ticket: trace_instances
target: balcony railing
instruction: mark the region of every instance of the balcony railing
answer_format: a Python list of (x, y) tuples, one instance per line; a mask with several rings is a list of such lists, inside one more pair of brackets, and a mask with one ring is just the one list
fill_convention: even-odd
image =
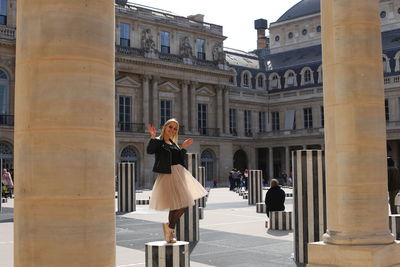
[(14, 115), (0, 115), (0, 126), (14, 126)]
[(118, 123), (118, 131), (123, 132), (144, 133), (145, 128), (143, 123), (120, 123), (122, 122)]
[(321, 135), (321, 137), (324, 133), (324, 128), (306, 128), (304, 129), (284, 130), (278, 130), (274, 131), (262, 132), (258, 133), (259, 138), (260, 137), (276, 137), (295, 136), (307, 136), (312, 135), (317, 136)]
[(0, 26), (0, 38), (3, 39), (14, 40), (16, 39), (15, 34), (15, 28), (11, 28), (6, 26)]
[(400, 121), (386, 121), (386, 127), (388, 130), (399, 129), (400, 129)]
[(220, 136), (219, 129), (220, 128), (200, 128), (198, 129), (200, 134), (200, 135), (207, 136), (211, 136), (216, 137)]

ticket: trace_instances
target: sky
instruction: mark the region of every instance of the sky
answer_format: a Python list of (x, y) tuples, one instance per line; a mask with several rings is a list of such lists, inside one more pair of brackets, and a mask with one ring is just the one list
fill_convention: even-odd
[(129, 0), (129, 2), (166, 10), (185, 17), (189, 15), (204, 14), (204, 22), (223, 26), (223, 33), (227, 38), (224, 42), (224, 47), (237, 49), (248, 52), (256, 49), (257, 43), (257, 32), (254, 28), (254, 20), (262, 18), (268, 20), (268, 23), (274, 22), (287, 10), (301, 0), (248, 0), (240, 2), (229, 0), (203, 0), (199, 1), (183, 0)]

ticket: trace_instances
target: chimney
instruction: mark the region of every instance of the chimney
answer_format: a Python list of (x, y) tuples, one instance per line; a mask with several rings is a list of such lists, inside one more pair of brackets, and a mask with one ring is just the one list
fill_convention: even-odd
[(204, 15), (202, 14), (198, 14), (194, 15), (190, 15), (186, 17), (189, 19), (197, 22), (204, 22)]
[(259, 20), (255, 20), (254, 25), (255, 23), (255, 28), (257, 31), (257, 49), (260, 49), (269, 48), (269, 38), (266, 37), (265, 32), (267, 28), (268, 30), (268, 21), (264, 19), (257, 19)]

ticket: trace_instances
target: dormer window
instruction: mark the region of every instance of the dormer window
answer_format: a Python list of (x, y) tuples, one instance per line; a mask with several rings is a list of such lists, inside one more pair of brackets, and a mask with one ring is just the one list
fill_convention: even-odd
[(279, 79), (278, 74), (277, 76), (276, 74), (272, 76), (272, 79), (270, 79), (270, 89), (279, 89)]
[(294, 78), (294, 73), (290, 72), (292, 73), (289, 73), (287, 79), (287, 83), (288, 87), (293, 86), (294, 86), (294, 80), (295, 76)]
[(243, 87), (249, 87), (249, 77), (247, 73), (246, 72), (243, 76)]
[(257, 80), (257, 84), (258, 88), (263, 88), (264, 86), (264, 79), (262, 75), (259, 75)]
[(310, 70), (306, 70), (304, 73), (304, 82), (306, 83), (310, 83), (311, 81), (311, 72)]

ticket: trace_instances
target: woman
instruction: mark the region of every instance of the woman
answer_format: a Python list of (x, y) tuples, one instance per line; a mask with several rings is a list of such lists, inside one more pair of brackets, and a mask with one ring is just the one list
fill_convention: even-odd
[(169, 210), (169, 214), (168, 223), (163, 223), (163, 228), (165, 240), (169, 243), (175, 243), (176, 241), (174, 234), (175, 225), (181, 216), (185, 211), (187, 207), (195, 205), (194, 200), (207, 195), (207, 192), (197, 180), (183, 167), (186, 150), (193, 142), (191, 138), (184, 141), (181, 148), (177, 145), (179, 124), (176, 119), (169, 119), (163, 126), (160, 136), (156, 138), (156, 129), (151, 125), (147, 125), (150, 135), (150, 140), (147, 149), (147, 153), (151, 154), (155, 154), (155, 161), (153, 169), (158, 175), (152, 191), (152, 195), (150, 201), (150, 208), (157, 210)]
[(265, 197), (266, 211), (268, 218), (269, 216), (269, 212), (272, 211), (284, 211), (285, 209), (284, 203), (285, 201), (285, 193), (281, 188), (277, 179), (272, 179), (271, 181), (270, 188), (267, 192)]

